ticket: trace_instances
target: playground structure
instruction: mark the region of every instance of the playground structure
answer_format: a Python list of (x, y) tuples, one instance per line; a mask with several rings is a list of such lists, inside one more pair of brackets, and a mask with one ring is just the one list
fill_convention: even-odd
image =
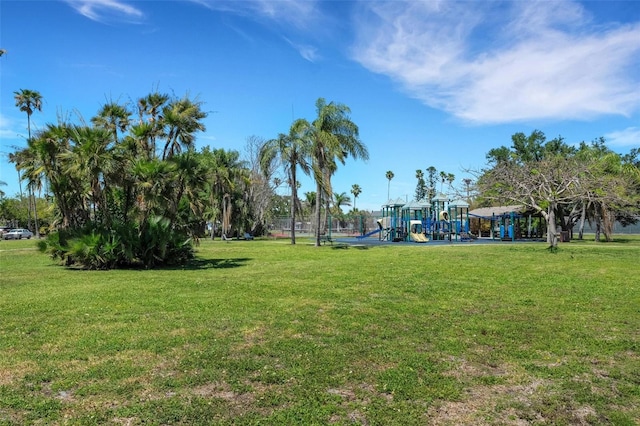
[(382, 206), (382, 217), (377, 220), (378, 229), (358, 238), (366, 238), (378, 233), (380, 241), (391, 241), (395, 242), (406, 241), (425, 243), (431, 240), (470, 241), (469, 224), (469, 205), (462, 200), (450, 200), (444, 194), (438, 193), (429, 202), (425, 200), (413, 201), (406, 203), (400, 199), (392, 200)]
[(468, 203), (460, 199), (451, 200), (444, 194), (438, 193), (428, 202), (424, 200), (405, 202), (400, 199), (391, 200), (382, 206), (381, 217), (376, 221), (378, 228), (357, 238), (362, 239), (377, 236), (379, 241), (424, 243), (434, 241), (466, 242), (481, 238), (497, 241), (512, 241), (528, 239), (543, 238), (544, 220), (539, 214), (534, 214), (520, 206), (503, 206), (482, 208), (470, 211)]
[(530, 239), (543, 238), (545, 226), (544, 220), (540, 214), (535, 214), (519, 205), (501, 206), (480, 208), (469, 212), (471, 232), (481, 237), (489, 238), (494, 240), (511, 241)]

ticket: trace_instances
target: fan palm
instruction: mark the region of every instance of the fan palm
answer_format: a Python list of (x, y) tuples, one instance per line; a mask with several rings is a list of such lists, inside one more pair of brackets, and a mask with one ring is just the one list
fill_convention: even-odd
[(113, 142), (118, 143), (118, 131), (125, 132), (129, 126), (131, 112), (125, 107), (127, 106), (120, 105), (114, 102), (110, 102), (102, 106), (97, 116), (93, 117), (91, 120), (96, 126), (105, 128), (113, 133)]
[[(28, 140), (31, 140), (31, 117), (34, 111), (34, 110), (41, 111), (42, 109), (42, 95), (37, 91), (26, 89), (22, 89), (14, 93), (15, 104), (21, 112), (26, 112), (28, 121)], [(29, 205), (33, 198), (33, 203), (35, 206), (35, 199), (31, 187), (28, 186)], [(39, 231), (36, 217), (36, 238), (39, 238)], [(31, 215), (29, 214), (28, 220), (30, 225)], [(22, 179), (19, 172), (19, 179), (21, 182)], [(37, 212), (35, 214), (37, 217)]]
[(305, 173), (310, 173), (310, 165), (308, 159), (310, 152), (309, 140), (305, 136), (305, 120), (296, 120), (292, 125), (288, 135), (280, 134), (278, 138), (267, 141), (263, 146), (260, 152), (260, 160), (263, 165), (263, 169), (267, 169), (267, 165), (278, 159), (284, 167), (291, 190), (290, 217), (291, 223), (290, 229), (291, 235), (291, 244), (296, 244), (295, 235), (296, 212), (300, 210), (299, 201), (297, 193), (298, 187), (297, 172), (298, 166)]
[(362, 191), (361, 187), (357, 184), (353, 184), (351, 189), (350, 191), (354, 198), (353, 206), (353, 210), (356, 211), (356, 202), (358, 197), (361, 193)]
[(390, 200), (390, 184), (391, 180), (394, 178), (394, 173), (391, 171), (387, 171), (385, 175), (388, 180), (388, 194), (387, 199)]
[[(145, 134), (148, 138), (146, 141), (146, 147), (148, 150), (148, 157), (153, 159), (156, 155), (156, 138), (162, 136), (162, 127), (160, 123), (160, 113), (170, 98), (168, 95), (157, 92), (154, 92), (138, 100), (139, 125), (148, 124), (149, 128), (145, 130)], [(145, 121), (145, 116), (148, 119)]]
[(208, 115), (200, 109), (201, 103), (192, 101), (186, 97), (173, 102), (163, 108), (163, 121), (166, 131), (166, 139), (163, 154), (163, 160), (181, 152), (182, 148), (191, 149), (194, 145), (196, 131), (206, 131), (205, 125), (200, 121)]

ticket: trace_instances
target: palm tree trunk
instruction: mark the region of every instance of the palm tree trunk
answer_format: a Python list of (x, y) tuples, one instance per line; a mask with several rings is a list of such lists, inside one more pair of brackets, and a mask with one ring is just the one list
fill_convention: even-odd
[(33, 196), (32, 191), (29, 185), (28, 186), (28, 223), (27, 227), (28, 229), (32, 229), (31, 226), (31, 220), (32, 204), (32, 200)]
[(319, 181), (317, 184), (316, 201), (316, 205), (315, 220), (316, 224), (315, 237), (316, 237), (315, 246), (318, 247), (321, 245), (321, 203), (322, 205), (321, 199), (322, 187)]
[(290, 171), (291, 176), (290, 180), (291, 190), (291, 204), (290, 208), (291, 224), (291, 244), (294, 245), (296, 244), (295, 233), (295, 226), (296, 222), (295, 220), (295, 216), (297, 201), (297, 196), (296, 173), (295, 167)]
[(37, 200), (34, 192), (33, 197), (34, 214), (35, 228), (35, 238), (38, 239), (40, 238), (39, 228), (39, 224), (37, 212)]

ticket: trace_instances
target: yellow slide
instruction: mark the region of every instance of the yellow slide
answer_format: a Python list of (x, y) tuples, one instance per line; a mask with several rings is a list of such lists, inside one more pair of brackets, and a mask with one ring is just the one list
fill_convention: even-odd
[(424, 243), (429, 241), (425, 235), (421, 233), (410, 233), (410, 235), (411, 239), (415, 242)]

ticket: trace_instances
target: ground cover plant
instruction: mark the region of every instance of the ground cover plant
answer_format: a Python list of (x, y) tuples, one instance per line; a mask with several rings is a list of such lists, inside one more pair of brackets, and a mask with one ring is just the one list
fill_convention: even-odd
[(194, 261), (183, 267), (154, 270), (85, 271), (62, 268), (36, 250), (32, 241), (0, 241), (0, 424), (366, 424), (370, 425), (453, 424), (637, 424), (640, 420), (640, 291), (637, 268), (640, 238), (626, 238), (609, 243), (575, 242), (560, 245), (559, 251), (549, 252), (546, 244), (462, 244), (447, 246), (314, 247), (301, 241), (295, 246), (279, 241), (202, 241)]

